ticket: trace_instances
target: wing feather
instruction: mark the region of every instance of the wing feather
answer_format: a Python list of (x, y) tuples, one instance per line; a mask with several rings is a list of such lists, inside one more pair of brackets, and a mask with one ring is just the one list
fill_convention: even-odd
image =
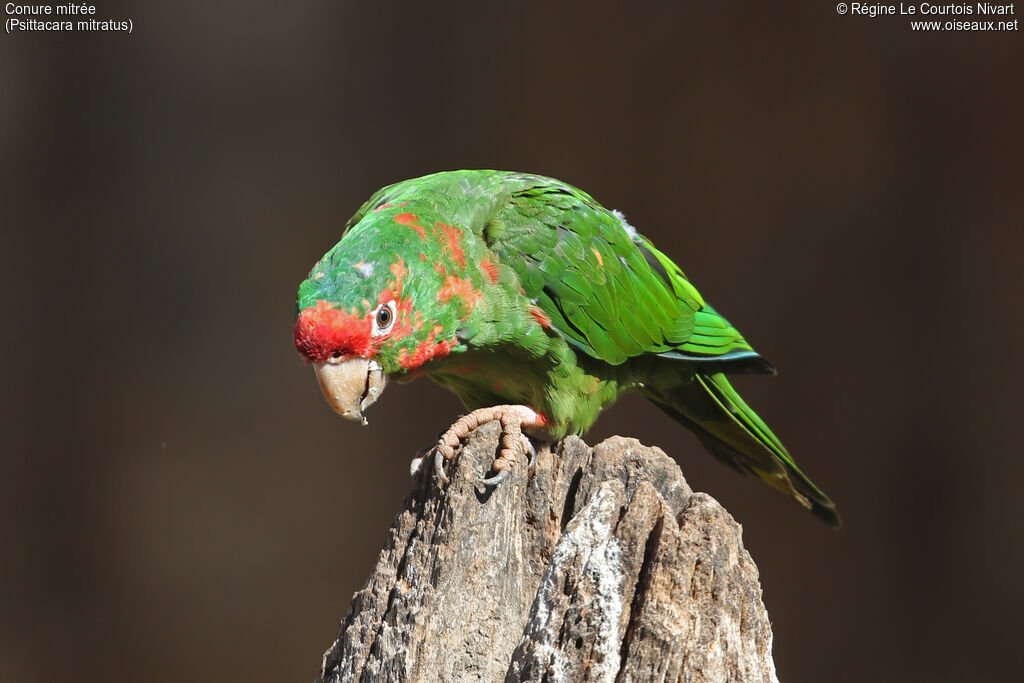
[(735, 361), (754, 367), (760, 358), (738, 332), (704, 300), (679, 267), (625, 223), (621, 216), (605, 209), (581, 191), (554, 180), (535, 176), (521, 176), (522, 185), (511, 193), (491, 222), (501, 228), (483, 231), (489, 247), (518, 274), (526, 295), (551, 319), (552, 327), (577, 348), (614, 366), (631, 357), (652, 353), (682, 360)]

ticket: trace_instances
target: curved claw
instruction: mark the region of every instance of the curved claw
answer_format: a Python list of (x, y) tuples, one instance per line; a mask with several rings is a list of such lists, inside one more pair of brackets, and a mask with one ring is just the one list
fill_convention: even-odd
[(491, 477), (487, 477), (480, 480), (480, 484), (486, 487), (492, 487), (497, 486), (506, 480), (509, 476), (510, 470), (505, 469), (500, 471), (495, 475)]
[(537, 456), (537, 451), (529, 437), (524, 434), (520, 434), (524, 447), (524, 453), (528, 455), (528, 469), (533, 468), (536, 462)]
[(444, 458), (440, 450), (441, 449), (435, 449), (434, 460), (434, 467), (435, 473), (440, 482), (444, 484), (448, 484), (449, 479), (444, 470)]

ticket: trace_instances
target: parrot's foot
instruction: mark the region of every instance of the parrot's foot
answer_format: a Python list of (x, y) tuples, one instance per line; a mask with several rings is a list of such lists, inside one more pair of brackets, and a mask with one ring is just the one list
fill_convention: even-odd
[(507, 478), (517, 454), (528, 454), (529, 461), (528, 468), (534, 464), (536, 457), (536, 450), (527, 436), (522, 433), (522, 427), (543, 428), (547, 423), (544, 417), (528, 407), (520, 405), (500, 405), (475, 410), (456, 421), (440, 438), (435, 449), (434, 466), (438, 480), (443, 483), (448, 483), (449, 479), (444, 470), (445, 462), (454, 458), (454, 450), (461, 440), (480, 425), (495, 420), (500, 421), (502, 428), (501, 451), (499, 456), (492, 464), (492, 469), (496, 472), (495, 476), (483, 479), (481, 483), (486, 486), (496, 486)]

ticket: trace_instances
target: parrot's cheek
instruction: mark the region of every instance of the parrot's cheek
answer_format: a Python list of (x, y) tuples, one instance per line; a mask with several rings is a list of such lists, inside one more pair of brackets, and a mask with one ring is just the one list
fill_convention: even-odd
[(385, 388), (387, 379), (381, 367), (376, 361), (363, 358), (351, 358), (346, 360), (334, 359), (312, 364), (321, 390), (331, 408), (341, 416), (365, 425), (367, 421), (361, 412), (375, 402)]

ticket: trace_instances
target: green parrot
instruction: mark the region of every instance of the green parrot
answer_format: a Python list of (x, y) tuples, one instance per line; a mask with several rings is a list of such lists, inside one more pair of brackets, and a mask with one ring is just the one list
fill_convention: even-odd
[(741, 472), (748, 471), (792, 497), (830, 525), (840, 525), (833, 502), (802, 473), (781, 442), (729, 384), (727, 373), (774, 373), (774, 369), (698, 292), (679, 267), (629, 224), (620, 212), (607, 210), (581, 190), (554, 179), (531, 174), (485, 170), (440, 172), (391, 185), (376, 192), (349, 221), (339, 242), (318, 261), (298, 289), (294, 338), (297, 350), (312, 364), (327, 402), (341, 416), (367, 424), (362, 412), (379, 397), (389, 379), (406, 380), (423, 375), (456, 393), (470, 411), (440, 438), (434, 460), (440, 478), (460, 439), (479, 424), (500, 419), (504, 436), (492, 483), (503, 478), (517, 455), (532, 449), (520, 430), (543, 432), (554, 438), (583, 433), (625, 391), (637, 391), (692, 431), (712, 454)]

